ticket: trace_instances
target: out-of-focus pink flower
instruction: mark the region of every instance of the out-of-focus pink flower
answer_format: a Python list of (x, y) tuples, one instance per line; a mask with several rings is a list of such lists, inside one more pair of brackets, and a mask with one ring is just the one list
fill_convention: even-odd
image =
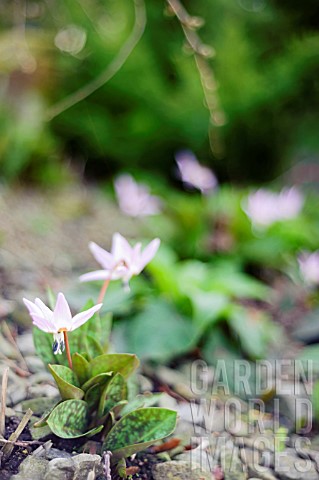
[(304, 199), (301, 193), (295, 186), (291, 188), (285, 188), (279, 193), (272, 192), (265, 189), (260, 189), (249, 195), (246, 203), (243, 208), (254, 224), (265, 227), (270, 225), (275, 222), (295, 218), (300, 212), (304, 203)]
[(96, 280), (111, 280), (122, 279), (125, 285), (127, 285), (132, 276), (138, 275), (153, 258), (158, 250), (161, 241), (157, 238), (151, 241), (142, 252), (141, 243), (137, 243), (133, 248), (124, 237), (117, 232), (113, 236), (111, 252), (108, 252), (93, 242), (88, 245), (94, 257), (104, 270), (98, 270), (85, 274), (80, 277), (80, 281), (84, 282)]
[(55, 354), (63, 352), (65, 347), (63, 331), (72, 331), (84, 324), (87, 321), (102, 307), (102, 303), (97, 305), (72, 317), (71, 311), (65, 296), (61, 293), (59, 293), (57, 299), (56, 305), (53, 311), (48, 307), (37, 297), (34, 302), (24, 298), (23, 301), (28, 309), (34, 325), (45, 332), (52, 333), (54, 337), (53, 352)]
[(199, 190), (204, 194), (206, 194), (213, 190), (217, 185), (217, 180), (213, 172), (207, 167), (200, 164), (195, 156), (191, 151), (185, 150), (177, 153), (175, 157), (181, 179), (186, 185), (195, 188)]
[(298, 260), (300, 271), (306, 283), (313, 285), (319, 285), (319, 250), (312, 253), (308, 252), (302, 252), (299, 257)]
[(159, 197), (150, 194), (149, 188), (146, 185), (136, 182), (132, 176), (128, 174), (123, 174), (116, 178), (114, 185), (119, 207), (126, 215), (134, 217), (154, 215), (160, 213), (161, 209), (162, 203)]

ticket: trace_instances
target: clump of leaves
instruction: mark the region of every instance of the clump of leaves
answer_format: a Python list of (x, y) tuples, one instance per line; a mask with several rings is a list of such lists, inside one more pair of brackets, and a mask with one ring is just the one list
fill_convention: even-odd
[[(108, 353), (108, 341), (111, 324), (110, 314), (101, 318), (99, 312), (107, 288), (111, 279), (122, 278), (127, 288), (128, 280), (139, 273), (155, 254), (159, 245), (159, 239), (153, 240), (141, 254), (141, 243), (132, 248), (121, 235), (115, 233), (112, 253), (107, 252), (95, 244), (91, 245), (94, 253), (102, 263), (104, 284), (102, 287), (97, 306), (92, 302), (86, 305), (83, 311), (73, 317), (65, 296), (59, 292), (56, 302), (52, 297), (51, 302), (52, 311), (37, 297), (34, 302), (23, 299), (36, 327), (34, 331), (34, 341), (37, 352), (49, 369), (59, 389), (61, 400), (34, 425), (35, 427), (48, 426), (55, 435), (62, 438), (71, 439), (96, 435), (101, 444), (101, 452), (111, 452), (111, 462), (120, 477), (126, 478), (125, 458), (142, 450), (171, 434), (175, 428), (177, 415), (175, 411), (153, 407), (157, 399), (157, 395), (142, 395), (132, 398), (127, 381), (140, 364), (136, 355), (127, 353), (120, 354)], [(56, 364), (55, 358), (62, 359)], [(104, 343), (100, 338), (107, 338)]]
[[(157, 399), (157, 395), (144, 394), (131, 399), (127, 381), (137, 368), (139, 364), (138, 358), (132, 354), (104, 353), (94, 357), (86, 352), (72, 354), (73, 369), (61, 364), (49, 364), (48, 367), (58, 387), (62, 400), (42, 418), (35, 426), (40, 427), (48, 425), (53, 433), (59, 437), (69, 439), (97, 435), (101, 443), (101, 451), (112, 451), (112, 465), (123, 464), (123, 459), (146, 448), (161, 439), (169, 435), (174, 431), (176, 422), (176, 412), (168, 409), (153, 407)], [(49, 357), (51, 349), (50, 340), (41, 346), (40, 355), (45, 358)]]

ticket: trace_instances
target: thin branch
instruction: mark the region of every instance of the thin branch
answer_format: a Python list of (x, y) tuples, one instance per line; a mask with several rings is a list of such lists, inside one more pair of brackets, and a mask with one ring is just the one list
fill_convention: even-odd
[(203, 43), (196, 31), (203, 23), (200, 18), (191, 16), (179, 0), (167, 0), (171, 10), (179, 20), (189, 47), (193, 52), (196, 65), (199, 74), (206, 105), (210, 115), (209, 132), (209, 138), (212, 151), (216, 156), (221, 156), (223, 149), (217, 134), (211, 127), (218, 127), (225, 124), (225, 114), (220, 106), (217, 94), (217, 86), (213, 70), (207, 60), (216, 53), (213, 48)]
[(1, 397), (1, 401), (0, 422), (0, 435), (3, 437), (5, 433), (5, 421), (6, 403), (7, 389), (8, 377), (9, 369), (8, 367), (4, 369), (3, 373), (2, 382)]
[[(34, 445), (40, 445), (39, 449), (45, 443), (37, 440), (25, 441), (11, 441), (4, 438), (0, 438), (0, 444), (9, 444), (15, 446), (26, 447)], [(34, 453), (37, 451), (34, 451), (33, 454), (34, 456)]]
[(46, 120), (49, 121), (86, 98), (96, 91), (111, 79), (122, 67), (140, 40), (144, 32), (146, 24), (146, 10), (144, 0), (133, 0), (135, 11), (135, 21), (133, 29), (127, 40), (122, 47), (118, 54), (102, 73), (89, 83), (51, 107), (46, 115)]

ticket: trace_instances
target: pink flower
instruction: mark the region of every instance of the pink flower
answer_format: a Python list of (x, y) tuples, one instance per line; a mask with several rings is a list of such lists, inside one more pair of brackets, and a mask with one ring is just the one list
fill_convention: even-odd
[(308, 252), (304, 252), (299, 256), (298, 260), (300, 271), (304, 279), (308, 284), (313, 285), (319, 285), (319, 250), (312, 253)]
[(154, 215), (160, 213), (162, 203), (159, 198), (151, 194), (147, 186), (136, 182), (132, 176), (128, 174), (123, 174), (116, 179), (114, 183), (117, 198), (120, 209), (127, 215), (133, 217)]
[(176, 161), (182, 181), (188, 186), (193, 187), (199, 190), (204, 194), (207, 194), (217, 186), (217, 180), (213, 172), (207, 167), (201, 165), (195, 156), (191, 151), (186, 150), (177, 153), (175, 157)]
[(265, 227), (270, 225), (276, 222), (294, 218), (298, 215), (302, 208), (304, 201), (302, 194), (298, 191), (296, 187), (288, 188), (284, 188), (279, 194), (265, 189), (260, 189), (249, 195), (246, 203), (243, 208), (254, 224)]
[(94, 257), (104, 269), (95, 271), (85, 274), (80, 277), (80, 281), (85, 282), (95, 280), (111, 280), (122, 279), (126, 286), (133, 275), (138, 275), (153, 258), (158, 250), (161, 241), (157, 238), (151, 241), (142, 252), (142, 247), (141, 243), (137, 243), (134, 247), (131, 247), (127, 240), (118, 233), (113, 234), (111, 252), (108, 252), (93, 242), (88, 245)]
[(53, 354), (61, 354), (65, 349), (63, 331), (72, 331), (84, 324), (87, 321), (102, 307), (102, 303), (97, 305), (72, 317), (68, 303), (65, 297), (62, 293), (59, 293), (57, 299), (56, 305), (53, 311), (48, 307), (38, 298), (35, 299), (34, 303), (24, 298), (23, 301), (28, 309), (34, 325), (43, 331), (48, 333), (52, 333), (54, 337), (53, 350)]

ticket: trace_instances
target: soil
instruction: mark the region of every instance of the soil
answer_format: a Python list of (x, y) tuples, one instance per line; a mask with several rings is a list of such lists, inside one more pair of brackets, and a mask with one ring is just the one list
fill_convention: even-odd
[[(19, 465), (33, 450), (37, 448), (37, 445), (31, 445), (26, 447), (14, 447), (13, 451), (9, 458), (5, 461), (1, 462), (0, 475), (1, 480), (9, 480), (13, 474), (18, 473)], [(10, 436), (16, 429), (20, 422), (20, 419), (16, 417), (6, 418), (6, 426), (5, 437), (7, 440)], [(19, 437), (19, 441), (28, 441), (32, 440), (32, 438), (28, 427), (26, 427)]]

